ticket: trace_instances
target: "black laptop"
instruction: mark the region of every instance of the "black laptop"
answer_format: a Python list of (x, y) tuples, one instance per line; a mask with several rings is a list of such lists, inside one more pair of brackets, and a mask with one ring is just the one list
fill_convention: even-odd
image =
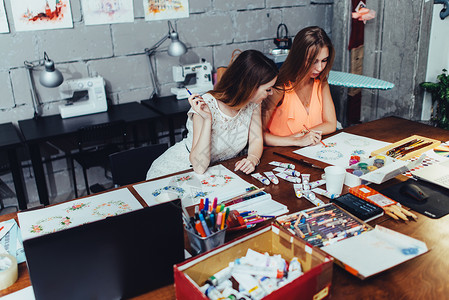
[(54, 233), (23, 241), (31, 281), (36, 299), (109, 299), (121, 299), (133, 297), (173, 282), (173, 265), (184, 260), (184, 238), (180, 200), (176, 200), (159, 205), (149, 207)]

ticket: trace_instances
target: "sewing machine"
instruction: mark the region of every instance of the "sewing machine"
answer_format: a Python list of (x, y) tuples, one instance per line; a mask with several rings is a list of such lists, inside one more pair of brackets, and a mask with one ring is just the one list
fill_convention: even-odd
[(189, 93), (187, 92), (186, 88), (188, 88), (192, 94), (195, 93), (202, 94), (208, 91), (213, 89), (212, 78), (211, 72), (212, 70), (211, 64), (203, 60), (202, 62), (195, 64), (186, 65), (182, 66), (173, 66), (173, 80), (179, 83), (179, 88), (171, 88), (171, 92), (176, 95), (177, 95), (177, 99), (184, 99), (189, 97)]
[(58, 107), (62, 118), (68, 118), (83, 115), (107, 111), (107, 102), (105, 92), (105, 84), (102, 77), (96, 76), (98, 77), (91, 77), (64, 81), (59, 88), (60, 95), (62, 99), (66, 99), (67, 103)]

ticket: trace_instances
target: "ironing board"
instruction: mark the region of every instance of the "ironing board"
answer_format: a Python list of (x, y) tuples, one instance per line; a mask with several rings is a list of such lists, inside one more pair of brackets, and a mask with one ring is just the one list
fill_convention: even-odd
[(389, 82), (365, 76), (343, 72), (337, 71), (333, 71), (331, 70), (329, 74), (328, 81), (329, 85), (341, 86), (351, 88), (360, 88), (375, 89), (388, 90), (393, 88), (394, 84)]

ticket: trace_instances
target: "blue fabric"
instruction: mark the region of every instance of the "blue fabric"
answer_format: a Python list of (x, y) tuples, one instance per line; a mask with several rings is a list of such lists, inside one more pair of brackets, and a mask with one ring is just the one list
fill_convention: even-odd
[(393, 88), (394, 84), (389, 82), (365, 76), (343, 72), (335, 71), (330, 71), (329, 75), (328, 82), (331, 85), (341, 86), (351, 88), (358, 88), (375, 89), (388, 90)]

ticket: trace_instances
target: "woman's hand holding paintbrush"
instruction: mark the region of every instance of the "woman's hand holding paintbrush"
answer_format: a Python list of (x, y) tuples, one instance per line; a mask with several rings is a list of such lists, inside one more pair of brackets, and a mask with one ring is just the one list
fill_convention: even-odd
[(308, 129), (306, 125), (303, 125), (303, 126), (306, 130), (308, 135), (309, 134), (316, 133), (315, 137), (316, 136), (317, 136), (314, 141), (312, 136), (313, 144), (311, 145), (316, 145), (319, 141), (324, 147), (328, 147), (327, 146), (321, 139), (321, 131), (316, 131), (312, 130), (312, 131)]
[(211, 119), (211, 114), (210, 110), (208, 106), (203, 99), (199, 94), (193, 94), (186, 88), (187, 91), (190, 95), (188, 99), (189, 102), (194, 111), (198, 113), (203, 119)]

